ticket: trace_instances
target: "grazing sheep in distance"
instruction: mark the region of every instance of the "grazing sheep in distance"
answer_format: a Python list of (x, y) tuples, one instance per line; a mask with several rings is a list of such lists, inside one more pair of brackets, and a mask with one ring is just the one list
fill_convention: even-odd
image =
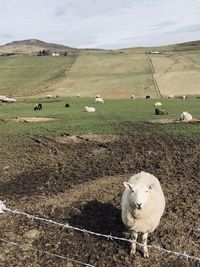
[(4, 96), (1, 95), (0, 98), (0, 102), (14, 103), (16, 102), (16, 99), (12, 98), (11, 98)]
[(98, 93), (95, 98), (101, 98), (101, 97)]
[(130, 97), (131, 99), (135, 99), (135, 95), (131, 95)]
[(85, 110), (88, 112), (95, 112), (96, 111), (94, 107), (89, 107), (85, 106)]
[(182, 99), (185, 100), (186, 98), (185, 94), (184, 96), (183, 94)]
[(69, 107), (71, 106), (67, 103), (66, 102), (65, 107)]
[(103, 103), (104, 103), (104, 100), (103, 99), (99, 97), (100, 98), (95, 98), (95, 102), (96, 104)]
[(53, 95), (46, 95), (47, 98), (53, 98)]
[(158, 107), (162, 105), (162, 103), (161, 102), (157, 102), (153, 105), (156, 107)]
[(192, 120), (193, 118), (191, 114), (187, 112), (182, 112), (182, 114), (180, 116), (180, 121), (182, 121), (187, 122)]
[(76, 94), (76, 97), (81, 97), (81, 95), (80, 94)]
[(166, 115), (169, 113), (164, 109), (155, 108), (155, 115)]
[(150, 95), (148, 95), (144, 98), (149, 99), (150, 99)]
[(37, 104), (33, 107), (35, 111), (36, 110), (42, 110), (42, 105), (43, 104), (39, 103)]
[(131, 233), (133, 241), (130, 254), (134, 255), (136, 251), (136, 244), (138, 233), (142, 233), (143, 251), (144, 257), (149, 257), (147, 245), (147, 240), (148, 234), (154, 231), (157, 227), (159, 225), (160, 219), (163, 214), (165, 207), (165, 198), (161, 187), (158, 179), (152, 175), (146, 172), (141, 172), (129, 178), (128, 182), (124, 182), (125, 189), (122, 198), (122, 220), (124, 224), (128, 229)]

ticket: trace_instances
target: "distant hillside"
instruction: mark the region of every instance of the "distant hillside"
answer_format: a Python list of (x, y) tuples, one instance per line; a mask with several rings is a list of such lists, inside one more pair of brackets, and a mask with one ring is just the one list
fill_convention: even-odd
[[(200, 41), (190, 42), (159, 47), (144, 48), (146, 47), (123, 49), (112, 51), (105, 50), (101, 51), (93, 49), (78, 49), (56, 44), (51, 44), (41, 41), (33, 39), (34, 40), (16, 41), (2, 46), (0, 49), (7, 49), (7, 53), (15, 51), (10, 49), (16, 49), (17, 53), (26, 54), (12, 57), (0, 56), (0, 95), (5, 95), (13, 97), (22, 97), (27, 96), (42, 97), (48, 94), (63, 96), (74, 96), (77, 94), (94, 97), (97, 93), (106, 98), (128, 98), (133, 94), (138, 98), (144, 98), (147, 94), (154, 98), (160, 95), (166, 97), (170, 95), (174, 95), (178, 97), (185, 95), (189, 97), (200, 96), (199, 86), (200, 82)], [(54, 57), (50, 56), (45, 57), (29, 56), (42, 50), (60, 51), (79, 51), (77, 52), (67, 53), (67, 56)], [(159, 54), (147, 54), (146, 51), (159, 51)]]
[[(87, 51), (91, 52), (92, 51), (96, 52), (113, 51), (113, 50), (102, 49), (98, 49), (94, 48), (93, 49), (83, 48), (80, 49), (63, 45), (54, 43), (49, 43), (36, 39), (28, 39), (26, 40), (14, 41), (1, 46), (0, 47), (0, 55), (8, 53), (12, 53), (20, 55), (32, 55), (37, 54), (39, 51), (44, 50), (48, 50), (51, 52), (78, 52)], [(167, 45), (168, 46), (150, 47), (135, 47), (115, 50), (118, 51), (125, 51), (130, 50), (137, 53), (144, 53), (145, 51), (156, 50), (160, 51), (161, 52), (178, 52), (185, 51), (200, 50), (200, 41), (198, 40), (199, 41), (194, 41), (177, 44)]]
[(0, 54), (5, 53), (27, 54), (35, 54), (39, 52), (41, 50), (50, 50), (51, 52), (56, 51), (72, 52), (76, 52), (80, 51), (79, 49), (71, 47), (53, 43), (47, 43), (43, 41), (35, 39), (28, 39), (30, 40), (15, 41), (6, 44), (2, 46), (0, 46)]
[(137, 53), (143, 53), (147, 51), (151, 51), (153, 50), (163, 52), (170, 52), (193, 51), (200, 50), (200, 40), (198, 40), (196, 41), (186, 42), (182, 43), (167, 45), (162, 46), (146, 47), (135, 47), (129, 48), (119, 49), (119, 51), (130, 51)]
[(0, 55), (8, 53), (21, 54), (19, 55), (36, 54), (41, 50), (48, 50), (51, 52), (71, 52), (90, 51), (107, 51), (103, 49), (93, 49), (86, 48), (80, 49), (67, 46), (59, 44), (53, 43), (49, 43), (36, 39), (28, 39), (26, 40), (14, 41), (1, 46), (0, 47)]
[(200, 40), (196, 41), (186, 42), (184, 43), (176, 44), (174, 48), (174, 51), (185, 51), (196, 50), (200, 50)]

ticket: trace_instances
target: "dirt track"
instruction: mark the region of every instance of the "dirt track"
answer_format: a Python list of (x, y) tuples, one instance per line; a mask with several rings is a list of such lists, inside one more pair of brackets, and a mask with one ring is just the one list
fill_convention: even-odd
[[(8, 207), (18, 209), (49, 218), (93, 231), (120, 237), (124, 237), (124, 229), (120, 217), (120, 205), (123, 188), (122, 182), (127, 179), (133, 174), (142, 170), (150, 172), (160, 179), (167, 202), (165, 213), (158, 228), (154, 233), (149, 235), (149, 244), (155, 244), (174, 251), (187, 252), (191, 255), (199, 257), (200, 224), (199, 220), (200, 162), (200, 138), (190, 140), (161, 135), (129, 135), (123, 136), (79, 136), (75, 137), (64, 135), (55, 138), (51, 137), (45, 138), (31, 138), (29, 146), (24, 147), (21, 158), (2, 157), (0, 164), (2, 171), (1, 176), (0, 199), (5, 200)], [(151, 249), (149, 259), (144, 259), (139, 250), (134, 258), (129, 255), (129, 245), (123, 242), (113, 241), (80, 233), (72, 230), (65, 230), (20, 216), (16, 216), (6, 213), (1, 216), (1, 237), (24, 244), (32, 245), (36, 248), (48, 251), (97, 266), (119, 267), (125, 266), (199, 266), (197, 262), (189, 261)], [(0, 266), (81, 266), (76, 264), (71, 265), (64, 260), (59, 259), (40, 253), (28, 250), (23, 250), (1, 242)]]

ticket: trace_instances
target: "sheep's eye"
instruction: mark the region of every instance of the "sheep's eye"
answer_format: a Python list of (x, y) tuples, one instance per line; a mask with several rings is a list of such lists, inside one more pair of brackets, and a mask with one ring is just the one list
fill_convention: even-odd
[(135, 190), (131, 189), (131, 193), (134, 193), (134, 191)]
[(148, 191), (149, 190), (144, 191), (147, 193)]

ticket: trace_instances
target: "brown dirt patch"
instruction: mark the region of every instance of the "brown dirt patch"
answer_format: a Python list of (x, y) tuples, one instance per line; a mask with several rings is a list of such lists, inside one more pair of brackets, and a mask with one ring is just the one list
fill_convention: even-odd
[(18, 118), (15, 118), (10, 120), (10, 121), (17, 122), (25, 122), (30, 123), (45, 122), (53, 121), (57, 120), (55, 118), (39, 117), (22, 117)]
[[(7, 207), (14, 208), (82, 228), (101, 233), (124, 237), (124, 228), (120, 218), (121, 210), (121, 199), (124, 188), (122, 182), (127, 179), (133, 174), (142, 170), (147, 171), (158, 177), (162, 185), (167, 202), (165, 213), (159, 226), (154, 233), (149, 235), (149, 244), (155, 244), (174, 251), (187, 252), (191, 255), (198, 257), (199, 253), (200, 227), (199, 214), (200, 166), (199, 162), (200, 156), (200, 138), (188, 139), (181, 137), (175, 137), (159, 134), (155, 135), (151, 134), (145, 135), (132, 133), (107, 142), (96, 141), (85, 139), (80, 142), (58, 142), (53, 137), (45, 138), (30, 138), (27, 147), (27, 139), (22, 149), (21, 156), (16, 159), (9, 156), (2, 157), (0, 164), (1, 169), (6, 166), (11, 166), (1, 173), (0, 200), (6, 200)], [(135, 257), (129, 256), (129, 244), (97, 237), (31, 220), (22, 216), (15, 216), (7, 213), (1, 214), (0, 221), (1, 237), (10, 240), (30, 245), (41, 250), (45, 250), (100, 267), (151, 266), (157, 267), (162, 266), (198, 266), (197, 262), (159, 252), (153, 249), (150, 250), (150, 259), (143, 259), (139, 249)], [(2, 243), (0, 256), (1, 266), (67, 266), (67, 261), (26, 249), (24, 250)], [(102, 153), (93, 153), (100, 149)], [(71, 263), (75, 267), (81, 265)]]
[(75, 136), (75, 135), (66, 134), (66, 135), (59, 136), (53, 139), (60, 143), (64, 144), (77, 143), (82, 143), (86, 141), (90, 141), (94, 142), (105, 143), (112, 142), (116, 140), (119, 140), (120, 136), (118, 135), (99, 135), (95, 134), (79, 135)]
[(152, 120), (148, 121), (148, 123), (155, 124), (167, 124), (182, 123), (194, 123), (192, 124), (196, 123), (200, 123), (200, 120), (196, 119), (194, 119), (190, 121), (182, 121), (171, 119), (158, 119), (156, 120)]

